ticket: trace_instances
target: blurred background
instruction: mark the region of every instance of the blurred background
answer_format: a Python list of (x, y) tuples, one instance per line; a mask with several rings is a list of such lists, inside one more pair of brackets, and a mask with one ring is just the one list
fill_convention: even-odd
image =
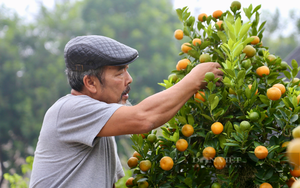
[[(3, 173), (22, 173), (20, 166), (25, 163), (25, 157), (33, 155), (44, 115), (47, 109), (59, 98), (71, 92), (64, 73), (65, 66), (63, 55), (63, 50), (66, 43), (72, 38), (79, 35), (104, 35), (115, 39), (138, 50), (140, 57), (131, 65), (129, 70), (133, 78), (132, 89), (130, 93), (131, 103), (136, 104), (146, 97), (164, 89), (157, 84), (167, 78), (180, 58), (179, 54), (181, 43), (188, 41), (188, 37), (178, 42), (173, 36), (173, 32), (177, 29), (184, 29), (177, 17), (175, 9), (187, 6), (195, 17), (202, 12), (209, 14), (218, 9), (224, 11), (228, 10), (232, 1), (224, 0), (220, 1), (180, 0), (149, 0), (145, 1), (135, 0), (31, 0), (24, 1), (19, 0), (0, 0), (0, 135), (0, 188), (8, 187), (7, 181), (3, 179)], [(300, 8), (291, 1), (249, 1), (241, 0), (242, 7), (262, 5), (260, 19), (267, 22), (262, 40), (264, 45), (270, 47), (270, 52), (280, 57), (290, 63), (300, 52), (298, 48), (300, 27)], [(126, 162), (133, 152), (129, 135), (116, 137), (118, 150), (124, 169), (128, 168)]]

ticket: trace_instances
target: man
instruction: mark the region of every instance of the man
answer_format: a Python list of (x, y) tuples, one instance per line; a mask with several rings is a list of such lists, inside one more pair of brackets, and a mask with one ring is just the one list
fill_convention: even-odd
[(205, 87), (204, 76), (206, 72), (213, 72), (215, 76), (221, 79), (223, 74), (218, 63), (203, 63), (198, 65), (184, 78), (172, 87), (149, 97), (138, 104), (133, 106), (122, 105), (127, 101), (132, 79), (128, 71), (128, 65), (138, 57), (138, 51), (107, 37), (93, 35), (76, 37), (68, 42), (65, 49), (66, 72), (71, 89), (71, 93), (61, 98), (46, 112), (37, 145), (31, 178), (30, 187), (44, 188), (56, 187), (103, 187), (107, 188), (114, 187), (114, 183), (124, 175), (116, 150), (114, 136), (120, 135), (145, 133), (162, 125), (172, 118), (188, 99), (200, 89)]

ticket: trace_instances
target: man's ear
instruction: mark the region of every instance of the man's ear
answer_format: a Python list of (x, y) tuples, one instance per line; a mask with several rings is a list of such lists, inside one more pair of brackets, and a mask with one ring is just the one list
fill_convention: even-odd
[(97, 85), (96, 81), (96, 77), (92, 76), (85, 75), (83, 79), (83, 82), (85, 87), (88, 91), (92, 93), (96, 93), (97, 92), (96, 83)]

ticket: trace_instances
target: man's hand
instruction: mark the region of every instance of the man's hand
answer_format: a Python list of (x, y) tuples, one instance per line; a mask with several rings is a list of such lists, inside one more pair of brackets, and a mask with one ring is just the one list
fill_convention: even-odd
[(210, 72), (214, 73), (215, 77), (215, 78), (219, 78), (218, 82), (215, 84), (218, 86), (220, 86), (223, 79), (223, 74), (224, 74), (222, 70), (220, 69), (222, 68), (220, 64), (219, 63), (211, 62), (206, 62), (208, 63), (203, 63), (199, 64), (191, 70), (190, 74), (194, 77), (195, 81), (200, 81), (199, 85), (199, 89), (205, 89), (207, 84), (204, 80), (205, 76), (205, 73)]

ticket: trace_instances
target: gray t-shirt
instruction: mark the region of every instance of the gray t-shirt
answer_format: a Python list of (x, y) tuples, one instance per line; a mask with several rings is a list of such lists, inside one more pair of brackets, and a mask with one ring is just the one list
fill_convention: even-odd
[(117, 154), (116, 145), (114, 137), (96, 137), (96, 136), (112, 115), (122, 105), (118, 104), (109, 104), (95, 100), (85, 95), (75, 96), (68, 94), (60, 99), (48, 109), (45, 115), (34, 157), (33, 169), (30, 180), (30, 188), (82, 188), (86, 187), (91, 188), (111, 188), (117, 180), (124, 176), (124, 173), (119, 158)]

